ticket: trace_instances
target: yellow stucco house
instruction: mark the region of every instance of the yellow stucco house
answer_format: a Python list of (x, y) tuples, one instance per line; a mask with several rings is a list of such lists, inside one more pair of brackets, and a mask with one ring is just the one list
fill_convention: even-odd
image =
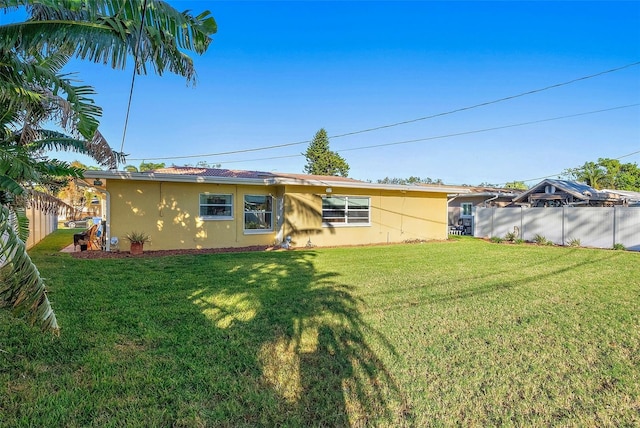
[(107, 250), (129, 250), (124, 238), (131, 231), (145, 232), (151, 236), (151, 242), (144, 247), (150, 250), (220, 248), (276, 245), (291, 242), (292, 247), (317, 246), (336, 246), (402, 242), (412, 240), (447, 240), (447, 193), (451, 193), (451, 188), (375, 184), (341, 177), (186, 167), (170, 167), (142, 173), (115, 171), (85, 171), (84, 178), (86, 184), (103, 194)]

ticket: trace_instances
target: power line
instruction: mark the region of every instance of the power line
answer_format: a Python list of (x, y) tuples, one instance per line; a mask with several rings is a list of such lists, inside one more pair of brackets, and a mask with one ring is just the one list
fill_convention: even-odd
[[(537, 93), (553, 89), (618, 71), (635, 66), (640, 65), (640, 61), (636, 62), (590, 75), (581, 77), (564, 82), (528, 91), (522, 93), (493, 100), (432, 115), (404, 121), (398, 122), (346, 133), (329, 136), (329, 138), (340, 138), (379, 130), (403, 125), (444, 116), (494, 104)], [(131, 158), (132, 161), (157, 160), (168, 160), (207, 157), (253, 152), (293, 146), (297, 145), (308, 144), (311, 140), (302, 141), (238, 150), (205, 154), (178, 156)]]
[(141, 42), (143, 29), (145, 24), (145, 20), (147, 5), (147, 0), (144, 0), (142, 8), (142, 15), (140, 27), (138, 35), (138, 39), (135, 46), (134, 53), (134, 65), (130, 87), (129, 98), (128, 97), (127, 109), (125, 117), (125, 122), (123, 128), (123, 132), (120, 153), (124, 153), (124, 146), (128, 125), (135, 81), (135, 78), (138, 67), (138, 52)]
[[(622, 109), (639, 106), (639, 103), (603, 109), (561, 116), (531, 121), (488, 128), (466, 131), (455, 133), (428, 137), (416, 139), (356, 147), (338, 150), (335, 152), (343, 152), (390, 146), (407, 144), (432, 140), (450, 138), (460, 136), (493, 131), (542, 123), (559, 120), (583, 116)], [(288, 155), (263, 158), (259, 158), (240, 160), (222, 161), (221, 164), (236, 163), (269, 160), (289, 158), (304, 156), (303, 154), (297, 154), (293, 155)]]
[[(559, 173), (558, 173), (545, 176), (541, 177), (524, 180), (513, 180), (516, 181), (526, 182), (533, 181), (537, 181), (535, 182), (549, 178), (556, 177), (563, 174), (561, 173), (563, 172)], [(620, 156), (616, 158), (611, 158), (614, 160), (618, 160), (638, 154), (640, 154), (640, 150), (631, 153)], [(500, 183), (496, 186), (500, 187), (499, 186), (505, 185), (508, 183)]]

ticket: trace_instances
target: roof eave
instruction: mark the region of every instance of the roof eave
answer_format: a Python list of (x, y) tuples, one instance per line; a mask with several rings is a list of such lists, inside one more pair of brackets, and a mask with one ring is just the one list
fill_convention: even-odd
[(197, 175), (187, 175), (152, 173), (142, 173), (119, 171), (103, 171), (87, 170), (84, 174), (84, 178), (148, 181), (160, 181), (194, 183), (239, 184), (248, 184), (269, 186), (276, 185), (293, 185), (322, 187), (363, 189), (429, 193), (441, 193), (446, 194), (454, 190), (460, 193), (469, 193), (469, 190), (462, 187), (458, 189), (446, 188), (435, 186), (390, 185), (353, 181), (340, 181), (311, 179), (307, 180), (295, 178), (280, 177), (258, 178), (216, 177)]
[(264, 179), (229, 177), (214, 177), (198, 175), (184, 175), (172, 174), (150, 173), (141, 173), (118, 171), (93, 171), (89, 170), (84, 172), (84, 178), (91, 178), (112, 179), (123, 180), (150, 181), (180, 182), (191, 183), (237, 184), (247, 184), (266, 185), (270, 184)]

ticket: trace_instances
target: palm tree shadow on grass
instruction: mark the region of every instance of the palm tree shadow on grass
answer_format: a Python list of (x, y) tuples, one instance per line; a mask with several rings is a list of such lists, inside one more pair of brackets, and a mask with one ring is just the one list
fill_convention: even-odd
[[(225, 416), (230, 425), (246, 424), (336, 426), (365, 425), (370, 421), (396, 421), (400, 418), (407, 422), (409, 416), (400, 391), (382, 362), (366, 342), (366, 337), (377, 336), (362, 320), (359, 310), (361, 303), (353, 296), (350, 287), (340, 283), (336, 273), (316, 271), (313, 261), (314, 252), (288, 252), (269, 255), (252, 264), (250, 257), (226, 272), (226, 284), (232, 275), (233, 286), (217, 287), (212, 283), (189, 296), (212, 324), (243, 349), (228, 349), (232, 353), (241, 352), (245, 357), (240, 390), (246, 396), (231, 398), (243, 402), (242, 410)], [(377, 338), (393, 354), (393, 348), (378, 334)], [(218, 410), (211, 408), (212, 414), (219, 414)]]

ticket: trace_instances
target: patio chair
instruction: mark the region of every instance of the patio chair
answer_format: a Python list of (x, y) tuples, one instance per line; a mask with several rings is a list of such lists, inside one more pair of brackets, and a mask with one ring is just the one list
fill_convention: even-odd
[(92, 249), (92, 247), (96, 250), (97, 250), (101, 249), (101, 245), (98, 238), (97, 233), (98, 229), (98, 225), (94, 224), (88, 231), (87, 233), (88, 249)]

